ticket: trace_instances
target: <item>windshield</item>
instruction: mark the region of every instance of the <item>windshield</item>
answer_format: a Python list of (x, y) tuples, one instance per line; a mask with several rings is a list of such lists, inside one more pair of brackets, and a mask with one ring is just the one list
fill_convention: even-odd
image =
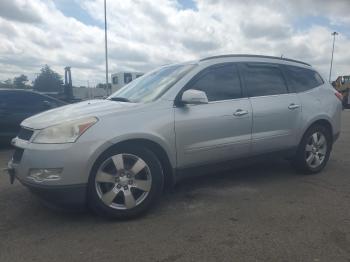
[(192, 64), (185, 65), (178, 65), (166, 66), (159, 69), (153, 71), (141, 77), (136, 79), (111, 95), (108, 99), (118, 101), (125, 101), (132, 102), (136, 103), (141, 102), (145, 103), (153, 101), (157, 99), (162, 95), (173, 85), (192, 69), (195, 66)]

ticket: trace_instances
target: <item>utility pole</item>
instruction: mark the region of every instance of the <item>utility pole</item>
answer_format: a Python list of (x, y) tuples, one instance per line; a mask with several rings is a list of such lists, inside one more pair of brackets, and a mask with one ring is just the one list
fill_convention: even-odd
[(106, 75), (106, 86), (107, 94), (109, 95), (110, 93), (108, 81), (108, 56), (107, 39), (107, 22), (106, 5), (106, 0), (104, 0), (104, 11), (105, 27), (105, 59)]
[(334, 31), (331, 35), (333, 36), (333, 45), (332, 50), (331, 63), (330, 67), (329, 80), (329, 84), (331, 81), (331, 76), (332, 72), (333, 60), (334, 52), (335, 40), (335, 36), (339, 34), (338, 33)]
[(87, 86), (88, 98), (91, 99), (92, 95), (91, 96), (91, 91), (89, 83), (89, 80), (87, 80)]

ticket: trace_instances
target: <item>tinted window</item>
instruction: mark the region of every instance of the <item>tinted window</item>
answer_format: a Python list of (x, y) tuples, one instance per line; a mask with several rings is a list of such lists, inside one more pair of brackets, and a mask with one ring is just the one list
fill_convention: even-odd
[(207, 96), (209, 101), (214, 101), (223, 100), (234, 99), (242, 97), (241, 90), (240, 81), (236, 66), (232, 65), (226, 65), (224, 66), (216, 67), (208, 69), (208, 71), (201, 73), (200, 77), (194, 83), (190, 85), (190, 89), (194, 89), (204, 91)]
[(321, 85), (324, 83), (322, 79), (318, 73), (314, 71), (309, 69), (292, 66), (285, 66), (289, 85), (296, 91), (294, 92), (301, 92), (306, 91)]
[(3, 104), (5, 104), (7, 108), (35, 108), (42, 107), (43, 105), (43, 100), (42, 96), (33, 93), (27, 92), (7, 91), (9, 92), (1, 92), (0, 95), (0, 102), (1, 100)]
[(124, 83), (127, 84), (131, 82), (132, 80), (132, 74), (130, 73), (124, 73)]
[(6, 91), (1, 91), (0, 89), (0, 108), (4, 108), (6, 105), (7, 104), (6, 101), (8, 94), (8, 92)]
[(277, 66), (263, 65), (246, 65), (243, 70), (245, 79), (246, 87), (248, 91), (248, 95), (251, 97), (260, 96), (264, 96), (282, 94), (288, 93), (287, 87), (284, 80), (283, 76), (280, 70)]

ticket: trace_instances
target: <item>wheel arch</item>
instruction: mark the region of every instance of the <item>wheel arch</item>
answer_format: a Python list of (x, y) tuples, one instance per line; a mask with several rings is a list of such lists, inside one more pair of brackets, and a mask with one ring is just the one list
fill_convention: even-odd
[(313, 120), (304, 130), (300, 139), (301, 140), (304, 136), (307, 131), (312, 127), (316, 125), (320, 125), (323, 126), (329, 130), (332, 141), (333, 144), (333, 127), (330, 120), (329, 120), (325, 118), (321, 118), (319, 119)]
[(94, 158), (91, 162), (91, 166), (89, 168), (89, 174), (90, 174), (99, 158), (105, 153), (118, 147), (131, 145), (138, 146), (142, 146), (148, 149), (154, 153), (158, 158), (162, 166), (164, 172), (165, 184), (166, 188), (174, 185), (176, 180), (175, 177), (175, 173), (171, 161), (167, 152), (160, 144), (152, 140), (144, 138), (131, 138), (129, 139), (123, 140), (113, 143), (109, 142), (109, 143), (104, 145), (102, 149), (98, 150), (98, 152)]

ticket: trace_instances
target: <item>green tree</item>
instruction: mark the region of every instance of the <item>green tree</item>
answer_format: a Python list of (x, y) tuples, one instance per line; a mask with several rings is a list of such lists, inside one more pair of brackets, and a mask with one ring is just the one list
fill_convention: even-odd
[(41, 92), (61, 92), (63, 83), (60, 75), (54, 71), (47, 65), (45, 65), (41, 70), (41, 72), (34, 81), (33, 84), (33, 89), (38, 91)]
[(19, 89), (23, 89), (27, 87), (26, 84), (27, 81), (28, 83), (28, 78), (27, 76), (22, 74), (22, 75), (19, 76), (14, 78), (13, 83), (14, 87)]

